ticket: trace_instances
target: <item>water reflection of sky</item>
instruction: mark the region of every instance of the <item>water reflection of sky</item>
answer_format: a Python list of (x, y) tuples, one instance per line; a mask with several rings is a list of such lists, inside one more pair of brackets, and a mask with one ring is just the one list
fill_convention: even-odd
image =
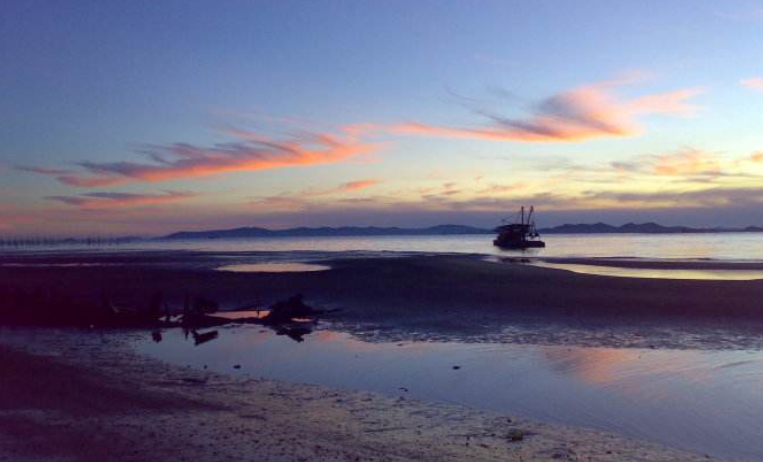
[(578, 264), (554, 263), (535, 261), (532, 265), (549, 268), (566, 270), (581, 273), (605, 276), (618, 277), (643, 278), (676, 279), (711, 280), (750, 280), (763, 279), (763, 270), (741, 270), (725, 269), (721, 270), (705, 269), (665, 269), (643, 268), (633, 268), (610, 266), (599, 266), (592, 264)]
[(366, 343), (341, 332), (318, 331), (305, 337), (305, 343), (297, 343), (255, 325), (221, 329), (219, 339), (199, 346), (184, 340), (182, 332), (175, 330), (166, 331), (160, 344), (147, 339), (136, 346), (140, 351), (176, 364), (210, 368), (223, 373), (243, 374), (302, 383), (311, 383), (350, 389), (361, 389), (428, 400), (451, 402), (553, 422), (594, 427), (718, 456), (763, 459), (763, 442), (760, 438), (760, 417), (763, 413), (763, 351), (718, 351), (623, 349), (497, 344), (471, 344), (426, 342)]
[(83, 246), (58, 246), (47, 250), (43, 247), (13, 248), (0, 248), (0, 255), (20, 253), (57, 252), (69, 252), (73, 250), (84, 252), (141, 250), (186, 250), (212, 252), (430, 252), (438, 253), (450, 252), (508, 256), (537, 256), (549, 258), (566, 257), (617, 257), (659, 259), (715, 259), (720, 260), (763, 261), (763, 233), (700, 233), (696, 234), (611, 234), (567, 235), (554, 234), (542, 236), (548, 247), (529, 251), (504, 251), (492, 245), (493, 234), (445, 236), (365, 236), (234, 239), (170, 240), (148, 240), (101, 247)]

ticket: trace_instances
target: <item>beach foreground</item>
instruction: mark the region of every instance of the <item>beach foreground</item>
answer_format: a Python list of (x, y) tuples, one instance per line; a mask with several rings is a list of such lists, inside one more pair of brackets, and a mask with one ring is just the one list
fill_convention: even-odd
[(300, 292), (324, 313), (318, 321), (366, 340), (416, 339), (461, 342), (501, 342), (654, 348), (735, 349), (760, 348), (763, 313), (756, 297), (763, 288), (762, 281), (708, 281), (612, 278), (504, 262), (492, 262), (475, 255), (395, 255), (389, 256), (301, 255), (299, 261), (329, 266), (325, 271), (283, 273), (218, 271), (218, 267), (281, 258), (278, 254), (217, 253), (166, 251), (150, 252), (3, 256), (0, 262), (0, 288), (5, 294), (4, 316), (14, 317), (8, 306), (24, 308), (27, 301), (48, 300), (56, 321), (71, 327), (12, 327), (0, 331), (0, 461), (110, 460), (471, 460), (690, 461), (710, 458), (586, 429), (538, 423), (465, 407), (321, 387), (230, 376), (167, 364), (137, 354), (128, 341), (132, 331), (147, 336), (149, 331), (107, 330), (79, 324), (66, 307), (107, 305), (141, 312), (157, 306), (168, 312), (180, 312), (189, 298), (203, 297), (225, 310), (262, 307)]
[(135, 354), (123, 340), (124, 336), (70, 331), (5, 331), (0, 338), (0, 366), (6, 372), (0, 376), (0, 460), (19, 462), (30, 461), (260, 460), (279, 461), (431, 460), (598, 461), (698, 461), (710, 458), (584, 429), (537, 423), (451, 405), (420, 402), (365, 393), (254, 379), (242, 379), (167, 365)]

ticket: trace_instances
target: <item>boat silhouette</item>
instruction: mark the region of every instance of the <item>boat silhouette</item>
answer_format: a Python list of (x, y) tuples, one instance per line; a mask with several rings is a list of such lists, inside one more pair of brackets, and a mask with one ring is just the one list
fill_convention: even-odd
[(529, 213), (525, 214), (525, 208), (523, 205), (518, 214), (518, 222), (508, 223), (500, 226), (495, 229), (498, 235), (493, 242), (495, 246), (504, 249), (544, 248), (545, 244), (541, 239), (533, 220), (534, 207), (530, 205)]

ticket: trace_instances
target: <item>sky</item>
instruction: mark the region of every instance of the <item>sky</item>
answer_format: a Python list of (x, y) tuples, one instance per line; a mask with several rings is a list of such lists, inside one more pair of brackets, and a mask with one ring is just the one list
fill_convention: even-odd
[(624, 0), (545, 1), (361, 0), (282, 0), (216, 1), (5, 0), (0, 23), (0, 235), (160, 235), (175, 231), (254, 226), (270, 227), (362, 225), (419, 227), (448, 223), (492, 227), (524, 205), (535, 205), (539, 226), (600, 221), (615, 224), (650, 221), (695, 226), (763, 226), (763, 0), (636, 2)]

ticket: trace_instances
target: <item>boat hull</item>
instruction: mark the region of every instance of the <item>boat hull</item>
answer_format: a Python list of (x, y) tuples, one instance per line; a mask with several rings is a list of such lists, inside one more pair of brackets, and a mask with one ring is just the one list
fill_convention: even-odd
[(516, 249), (539, 248), (545, 248), (545, 242), (541, 241), (535, 241), (513, 242), (502, 242), (497, 239), (493, 242), (496, 247), (503, 249)]

